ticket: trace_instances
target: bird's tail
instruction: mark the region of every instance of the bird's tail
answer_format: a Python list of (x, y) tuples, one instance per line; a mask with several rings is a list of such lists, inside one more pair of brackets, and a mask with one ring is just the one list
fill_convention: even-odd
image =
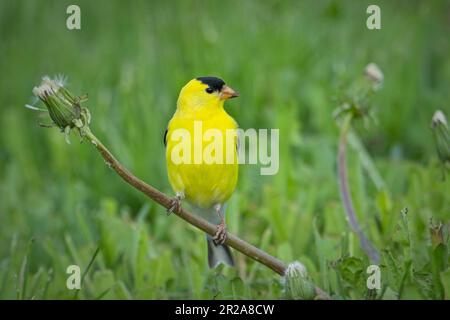
[(220, 264), (221, 262), (230, 266), (234, 266), (234, 260), (230, 250), (228, 246), (223, 244), (221, 245), (216, 245), (213, 240), (210, 236), (207, 236), (208, 259), (208, 263), (210, 268), (214, 268)]

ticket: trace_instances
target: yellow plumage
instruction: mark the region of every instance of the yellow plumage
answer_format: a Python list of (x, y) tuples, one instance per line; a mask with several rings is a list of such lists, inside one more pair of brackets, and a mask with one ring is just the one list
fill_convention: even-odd
[[(215, 237), (207, 236), (209, 267), (215, 267), (221, 262), (234, 266), (233, 258), (229, 249), (224, 243), (226, 236), (226, 227), (224, 218), (226, 202), (235, 190), (238, 177), (237, 146), (237, 125), (235, 121), (224, 109), (224, 101), (239, 95), (220, 79), (213, 77), (202, 77), (192, 80), (182, 88), (177, 103), (177, 110), (168, 125), (165, 137), (167, 170), (170, 183), (177, 196), (174, 200), (174, 206), (178, 206), (181, 199), (185, 199), (193, 205), (195, 212), (212, 223), (217, 224), (217, 232)], [(187, 134), (189, 139), (181, 139), (178, 133)], [(215, 132), (208, 139), (204, 134), (208, 132)], [(208, 149), (212, 144), (212, 140), (216, 141), (215, 148)], [(177, 155), (189, 160), (180, 162)], [(205, 154), (212, 157), (204, 157)], [(197, 130), (200, 125), (201, 131)], [(215, 158), (215, 162), (210, 160)]]
[[(168, 174), (170, 183), (175, 192), (182, 192), (189, 202), (203, 208), (208, 208), (216, 204), (226, 202), (232, 194), (236, 186), (238, 175), (237, 148), (226, 148), (226, 130), (236, 130), (237, 125), (234, 119), (226, 113), (223, 107), (225, 101), (205, 92), (206, 85), (197, 80), (192, 80), (181, 91), (177, 106), (177, 111), (169, 122), (166, 140), (167, 141), (166, 156)], [(224, 164), (207, 164), (204, 160), (199, 164), (176, 164), (171, 160), (172, 149), (174, 145), (181, 142), (171, 140), (171, 135), (174, 130), (182, 128), (187, 130), (192, 138), (190, 146), (192, 158), (194, 154), (194, 121), (201, 121), (203, 132), (209, 129), (218, 129), (222, 134)], [(235, 159), (233, 164), (226, 164), (226, 158), (231, 156), (226, 153), (232, 153), (231, 158)], [(202, 139), (202, 150), (212, 142)]]

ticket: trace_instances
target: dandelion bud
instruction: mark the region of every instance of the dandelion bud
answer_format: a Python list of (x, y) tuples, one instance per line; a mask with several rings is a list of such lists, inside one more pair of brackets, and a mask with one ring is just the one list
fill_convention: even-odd
[(432, 118), (431, 129), (432, 127), (435, 142), (438, 155), (440, 159), (444, 164), (448, 162), (450, 163), (450, 135), (448, 126), (446, 118), (443, 112), (438, 109), (434, 114)]
[(33, 94), (43, 102), (46, 106), (50, 117), (55, 124), (57, 126), (62, 130), (68, 130), (67, 128), (79, 127), (88, 124), (88, 117), (84, 116), (85, 112), (80, 105), (80, 98), (72, 95), (68, 90), (64, 88), (64, 79), (61, 77), (56, 77), (52, 79), (46, 76), (42, 78), (41, 84), (33, 89)]
[(302, 263), (296, 261), (290, 264), (289, 264), (286, 270), (284, 279), (285, 281), (285, 291), (287, 298), (296, 300), (300, 299), (309, 300), (314, 299), (316, 295), (315, 292), (315, 286), (310, 280), (307, 273), (306, 269)]
[(383, 82), (384, 76), (382, 72), (378, 66), (375, 63), (371, 63), (366, 66), (364, 73), (374, 84), (375, 86), (379, 86)]

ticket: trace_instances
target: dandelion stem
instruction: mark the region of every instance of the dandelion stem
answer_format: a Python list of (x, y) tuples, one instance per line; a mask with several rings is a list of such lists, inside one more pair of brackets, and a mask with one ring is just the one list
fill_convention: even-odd
[(353, 115), (349, 112), (346, 116), (342, 125), (338, 153), (338, 180), (341, 196), (351, 229), (357, 234), (362, 248), (370, 259), (377, 264), (379, 261), (379, 254), (364, 234), (357, 220), (356, 213), (354, 208), (349, 186), (348, 179), (346, 161), (346, 153), (347, 139), (351, 126)]

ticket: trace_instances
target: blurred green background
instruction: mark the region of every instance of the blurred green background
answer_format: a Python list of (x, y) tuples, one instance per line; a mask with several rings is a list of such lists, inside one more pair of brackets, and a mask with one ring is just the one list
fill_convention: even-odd
[[(340, 199), (336, 176), (336, 157), (339, 128), (332, 114), (338, 99), (371, 61), (379, 65), (385, 76), (383, 87), (373, 98), (376, 121), (357, 131), (386, 184), (382, 190), (375, 188), (363, 167), (357, 150), (349, 148), (349, 177), (361, 227), (382, 254), (382, 287), (377, 298), (449, 298), (448, 235), (437, 248), (430, 242), (429, 220), (444, 222), (446, 232), (450, 216), (449, 179), (443, 181), (430, 130), (431, 116), (438, 107), (450, 116), (450, 1), (80, 1), (75, 2), (81, 7), (81, 30), (66, 29), (66, 8), (74, 1), (0, 1), (0, 251), (0, 298), (67, 299), (231, 298), (282, 299), (284, 290), (278, 275), (236, 252), (238, 269), (207, 270), (204, 235), (158, 206), (121, 181), (93, 149), (73, 134), (68, 146), (57, 129), (39, 128), (37, 113), (23, 107), (33, 101), (31, 91), (43, 75), (66, 74), (69, 87), (77, 94), (89, 93), (88, 106), (93, 117), (92, 130), (128, 168), (145, 181), (172, 195), (166, 176), (163, 135), (166, 124), (174, 112), (179, 89), (192, 78), (205, 75), (219, 76), (242, 95), (225, 106), (242, 128), (280, 128), (280, 172), (274, 176), (260, 176), (258, 166), (241, 166), (238, 188), (230, 202), (227, 215), (230, 231), (287, 262), (298, 260), (305, 264), (314, 282), (336, 298), (367, 298), (366, 268), (370, 264), (348, 226)], [(84, 273), (98, 246), (99, 250), (78, 293), (66, 288), (66, 266), (78, 264)], [(382, 29), (373, 31), (366, 29), (367, 5), (378, 4), (381, 8)], [(408, 206), (409, 214), (402, 217), (399, 210)]]

